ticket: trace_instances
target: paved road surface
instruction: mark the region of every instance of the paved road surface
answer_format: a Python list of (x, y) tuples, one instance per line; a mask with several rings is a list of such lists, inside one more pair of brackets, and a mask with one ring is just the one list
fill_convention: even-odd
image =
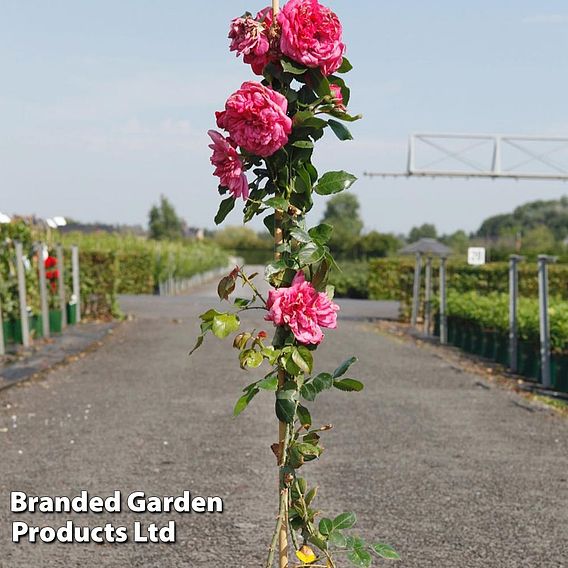
[[(136, 320), (122, 324), (100, 350), (49, 374), (45, 380), (26, 383), (0, 393), (0, 567), (5, 568), (166, 568), (173, 567), (244, 568), (262, 566), (275, 512), (275, 470), (269, 447), (277, 434), (271, 399), (268, 395), (235, 421), (230, 415), (237, 393), (249, 378), (236, 367), (234, 353), (214, 339), (191, 360), (186, 356), (196, 328), (195, 317), (215, 300), (212, 286), (182, 298), (123, 298), (124, 309), (136, 314)], [(353, 352), (361, 357), (355, 374), (366, 381), (368, 389), (359, 395), (323, 394), (314, 419), (337, 426), (328, 436), (323, 461), (305, 470), (321, 484), (321, 507), (332, 514), (354, 509), (358, 514), (360, 531), (395, 545), (403, 556), (402, 567), (437, 568), (514, 567), (546, 568), (568, 566), (568, 422), (545, 412), (527, 412), (513, 393), (476, 386), (479, 378), (460, 372), (433, 354), (375, 333), (370, 323), (349, 318), (363, 306), (346, 304), (342, 313), (344, 320), (337, 332), (330, 332), (321, 353), (328, 369)], [(11, 544), (9, 524), (13, 519), (59, 526), (68, 516), (13, 515), (8, 512), (8, 491), (17, 489), (40, 495), (76, 495), (82, 488), (99, 495), (142, 490), (149, 495), (175, 495), (188, 488), (198, 495), (222, 495), (226, 511), (220, 515), (70, 515), (80, 525), (177, 520), (177, 545), (119, 545)]]

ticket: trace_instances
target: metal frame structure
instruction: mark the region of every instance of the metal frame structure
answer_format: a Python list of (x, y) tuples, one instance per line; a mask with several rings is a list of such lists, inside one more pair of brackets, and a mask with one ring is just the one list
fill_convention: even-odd
[[(364, 172), (367, 177), (431, 177), (542, 180), (568, 181), (568, 166), (554, 160), (552, 155), (564, 150), (568, 150), (568, 137), (535, 136), (521, 135), (488, 134), (415, 133), (409, 136), (407, 172)], [(490, 144), (491, 159), (485, 163), (472, 159), (468, 154), (473, 150)], [(420, 149), (423, 144), (437, 153), (435, 159), (426, 165), (417, 167)], [(504, 161), (504, 155), (509, 149), (523, 156), (522, 160), (507, 166)], [(460, 166), (456, 168), (435, 167), (447, 160), (451, 160)], [(458, 149), (451, 146), (458, 141), (463, 141), (467, 145)], [(525, 168), (530, 164), (533, 164), (539, 168)]]

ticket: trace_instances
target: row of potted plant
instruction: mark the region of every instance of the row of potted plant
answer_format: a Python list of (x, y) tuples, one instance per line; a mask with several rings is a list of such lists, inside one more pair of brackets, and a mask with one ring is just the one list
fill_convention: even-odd
[[(5, 343), (22, 343), (22, 328), (21, 319), (13, 318), (2, 322)], [(30, 333), (35, 338), (43, 338), (43, 320), (42, 315), (30, 314), (29, 319), (29, 327)], [(62, 332), (62, 311), (58, 309), (49, 309), (49, 317), (50, 333), (56, 334)], [(66, 307), (67, 321), (69, 325), (73, 325), (77, 322), (76, 305), (68, 303)]]
[[(450, 290), (447, 301), (448, 342), (467, 351), (496, 361), (510, 367), (509, 352), (509, 295), (496, 293), (482, 294), (476, 292), (458, 293)], [(538, 300), (520, 298), (518, 310), (518, 353), (517, 367), (519, 374), (530, 380), (540, 381), (540, 333)], [(568, 391), (568, 302), (552, 298), (549, 309), (552, 353), (551, 358), (551, 370), (553, 386), (559, 390)], [(435, 332), (439, 334), (439, 324), (437, 323)]]

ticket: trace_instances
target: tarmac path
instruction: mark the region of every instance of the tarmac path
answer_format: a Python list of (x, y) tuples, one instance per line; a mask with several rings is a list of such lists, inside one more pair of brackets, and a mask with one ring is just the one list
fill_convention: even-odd
[[(118, 327), (97, 351), (50, 372), (47, 376), (0, 392), (0, 568), (172, 568), (177, 567), (262, 568), (277, 506), (275, 462), (269, 448), (277, 434), (272, 395), (259, 396), (241, 418), (233, 419), (231, 411), (241, 388), (252, 379), (237, 367), (236, 352), (212, 337), (191, 359), (186, 355), (196, 336), (196, 316), (216, 303), (213, 285), (179, 298), (123, 297), (123, 309), (136, 316)], [(317, 359), (327, 371), (353, 353), (360, 357), (351, 374), (367, 383), (363, 394), (325, 393), (317, 400), (314, 422), (335, 424), (335, 429), (324, 436), (327, 450), (317, 464), (309, 464), (302, 473), (320, 485), (320, 507), (330, 515), (355, 510), (361, 535), (393, 544), (403, 558), (392, 566), (427, 568), (521, 567), (544, 568), (568, 566), (568, 420), (534, 409), (512, 392), (479, 386), (480, 378), (461, 371), (434, 353), (377, 333), (371, 323), (359, 320), (375, 310), (387, 313), (393, 306), (345, 302), (338, 331), (328, 333)], [(76, 495), (85, 488), (92, 496), (141, 490), (148, 495), (179, 495), (186, 489), (197, 495), (223, 497), (224, 514), (137, 514), (129, 512), (96, 514), (14, 514), (9, 511), (9, 491), (20, 490), (32, 495)], [(12, 544), (11, 522), (60, 527), (68, 518), (83, 526), (177, 521), (177, 544)]]

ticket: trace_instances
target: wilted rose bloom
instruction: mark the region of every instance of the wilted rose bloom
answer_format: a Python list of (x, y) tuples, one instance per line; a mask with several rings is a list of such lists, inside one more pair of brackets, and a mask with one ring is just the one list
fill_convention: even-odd
[(243, 55), (244, 62), (251, 65), (254, 73), (258, 75), (262, 75), (265, 67), (271, 61), (277, 59), (271, 51), (270, 41), (268, 33), (273, 21), (272, 12), (272, 8), (268, 7), (258, 13), (254, 19), (252, 16), (243, 17), (234, 19), (231, 23), (229, 34), (231, 41), (230, 51), (237, 51), (237, 55)]
[(257, 156), (264, 157), (270, 156), (286, 144), (292, 128), (292, 121), (286, 114), (288, 106), (287, 99), (279, 93), (256, 82), (245, 82), (237, 92), (230, 96), (225, 105), (225, 111), (216, 113), (218, 126), (228, 131), (231, 139), (245, 151)]
[(330, 87), (331, 93), (334, 100), (332, 101), (337, 109), (344, 111), (346, 110), (346, 106), (344, 104), (343, 95), (340, 87), (335, 84), (331, 84)]
[(272, 322), (278, 326), (288, 326), (298, 341), (303, 344), (320, 344), (324, 337), (321, 327), (333, 329), (337, 327), (337, 314), (339, 307), (324, 293), (318, 292), (310, 283), (306, 281), (303, 272), (298, 272), (289, 288), (272, 289), (269, 293), (267, 305), (269, 311), (265, 319)]
[(281, 28), (281, 40), (280, 45), (282, 53), (293, 60), (311, 68), (319, 67), (325, 76), (332, 74), (341, 66), (345, 50), (345, 46), (342, 41), (342, 26), (336, 14), (316, 0), (289, 0), (278, 15), (278, 22)]
[(229, 139), (227, 139), (216, 131), (210, 130), (208, 133), (214, 143), (208, 146), (214, 151), (210, 161), (215, 167), (214, 175), (220, 177), (220, 185), (228, 188), (234, 198), (242, 197), (246, 201), (249, 196), (249, 190), (248, 181), (243, 171), (243, 163), (241, 158)]

